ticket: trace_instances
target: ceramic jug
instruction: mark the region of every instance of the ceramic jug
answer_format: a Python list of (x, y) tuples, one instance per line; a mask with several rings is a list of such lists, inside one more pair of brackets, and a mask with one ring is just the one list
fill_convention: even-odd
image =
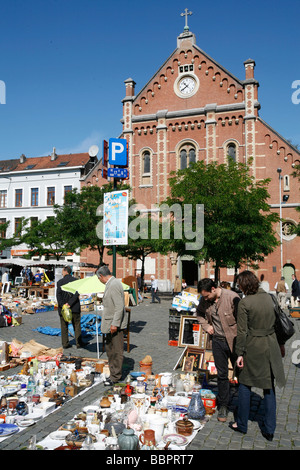
[(189, 418), (197, 420), (201, 420), (205, 418), (206, 411), (201, 397), (201, 390), (200, 392), (196, 391), (197, 392), (192, 392), (192, 395), (190, 403), (188, 407), (187, 413)]
[(155, 434), (154, 430), (148, 429), (146, 430), (145, 430), (143, 435), (140, 435), (140, 441), (142, 444), (141, 450), (154, 450), (156, 449)]
[(139, 440), (133, 429), (128, 429), (128, 428), (123, 430), (122, 434), (119, 435), (118, 439), (118, 443), (120, 450), (135, 450), (137, 449)]
[(154, 448), (155, 444), (155, 431), (151, 429), (148, 429), (144, 431), (144, 432), (139, 438), (143, 446), (143, 448), (152, 447)]

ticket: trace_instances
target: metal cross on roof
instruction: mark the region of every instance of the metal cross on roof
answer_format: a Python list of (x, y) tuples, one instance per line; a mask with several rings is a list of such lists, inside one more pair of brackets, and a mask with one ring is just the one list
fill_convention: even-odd
[(188, 21), (188, 16), (192, 15), (192, 12), (187, 10), (189, 9), (187, 8), (186, 8), (184, 13), (181, 13), (182, 18), (184, 15), (185, 17), (185, 25), (184, 30), (187, 31), (189, 30)]

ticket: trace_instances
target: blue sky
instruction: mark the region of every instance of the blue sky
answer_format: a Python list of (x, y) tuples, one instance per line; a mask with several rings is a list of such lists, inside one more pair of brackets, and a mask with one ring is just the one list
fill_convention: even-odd
[(240, 79), (245, 79), (243, 62), (249, 58), (256, 60), (255, 78), (259, 81), (260, 116), (278, 132), (300, 146), (300, 105), (292, 104), (292, 83), (300, 78), (300, 42), (299, 37), (300, 1), (256, 0), (232, 1), (215, 0), (211, 2), (188, 0), (184, 3), (178, 0), (127, 1), (113, 0), (0, 0), (0, 79), (6, 85), (6, 104), (0, 104), (0, 160), (19, 157), (23, 153), (28, 157), (48, 155), (55, 146), (58, 153), (73, 153), (85, 151), (93, 144), (102, 145), (103, 138), (118, 137), (121, 132), (122, 100), (125, 95), (124, 80), (130, 77), (136, 81), (136, 93), (140, 90), (175, 49), (177, 36), (183, 31), (184, 20), (180, 15), (186, 7), (194, 13), (189, 19), (190, 29), (196, 36), (198, 46)]

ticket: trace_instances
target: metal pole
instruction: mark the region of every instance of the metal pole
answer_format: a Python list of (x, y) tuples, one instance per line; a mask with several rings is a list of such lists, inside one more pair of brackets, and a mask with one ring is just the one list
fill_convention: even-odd
[[(113, 245), (113, 268), (112, 273), (115, 278), (116, 276), (116, 245)], [(114, 180), (113, 189), (116, 190), (117, 188), (117, 181), (115, 177)]]
[(280, 262), (281, 276), (283, 276), (283, 254), (282, 235), (282, 203), (281, 198), (282, 200), (281, 193), (281, 182), (282, 178), (281, 173), (282, 169), (278, 167), (277, 171), (279, 175), (279, 195), (280, 219)]

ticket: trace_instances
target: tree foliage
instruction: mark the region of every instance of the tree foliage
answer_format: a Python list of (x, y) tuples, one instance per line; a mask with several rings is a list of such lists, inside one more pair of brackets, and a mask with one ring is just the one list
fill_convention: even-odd
[[(194, 208), (198, 204), (204, 204), (204, 244), (202, 248), (194, 252), (189, 251), (188, 254), (193, 255), (195, 259), (215, 263), (216, 278), (219, 267), (232, 266), (237, 268), (246, 263), (256, 263), (264, 260), (265, 256), (272, 252), (278, 243), (273, 226), (279, 219), (277, 214), (270, 211), (268, 200), (270, 196), (267, 190), (270, 179), (256, 181), (250, 174), (250, 167), (244, 164), (236, 163), (229, 159), (228, 164), (220, 164), (214, 163), (206, 164), (202, 161), (193, 164), (188, 168), (171, 175), (170, 182), (171, 194), (166, 202), (170, 205), (177, 204), (191, 204)], [(186, 253), (185, 246), (186, 240), (184, 239), (175, 241), (175, 250), (181, 255)]]

